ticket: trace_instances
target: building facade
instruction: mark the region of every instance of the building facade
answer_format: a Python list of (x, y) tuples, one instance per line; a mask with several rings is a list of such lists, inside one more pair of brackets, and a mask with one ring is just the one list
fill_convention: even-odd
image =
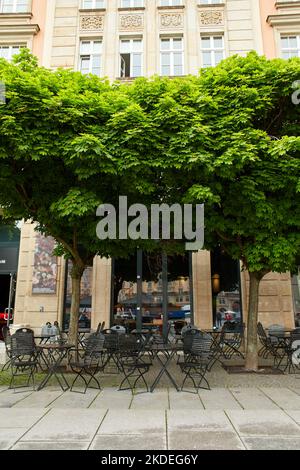
[[(50, 68), (64, 67), (98, 75), (114, 80), (130, 81), (139, 76), (180, 76), (198, 73), (199, 68), (217, 65), (222, 59), (234, 54), (244, 55), (253, 50), (270, 58), (300, 54), (300, 1), (250, 0), (34, 0), (0, 0), (0, 48), (26, 44), (39, 58), (41, 64)], [(149, 260), (145, 253), (140, 261), (141, 265), (143, 314), (161, 311), (164, 295), (168, 295), (168, 308), (171, 316), (180, 310), (193, 311), (194, 323), (203, 328), (211, 328), (214, 323), (224, 320), (225, 316), (247, 319), (248, 274), (241, 271), (239, 264), (227, 259), (223, 254), (201, 251), (183, 259), (168, 260), (169, 266), (175, 266), (165, 289), (160, 267), (161, 260)], [(61, 325), (68, 314), (70, 294), (66, 261), (51, 257), (51, 240), (48, 244), (37, 235), (32, 224), (24, 223), (21, 230), (15, 309), (15, 324), (28, 324), (37, 329), (47, 321), (58, 320)], [(106, 259), (95, 258), (93, 268), (88, 268), (83, 278), (81, 312), (83, 318), (90, 318), (92, 328), (104, 320), (108, 326), (114, 317), (134, 310), (137, 304), (137, 259), (133, 257), (128, 263)], [(271, 273), (261, 283), (259, 311), (262, 324), (283, 323), (288, 327), (294, 327), (294, 308), (291, 275)], [(297, 290), (294, 278), (293, 289)]]

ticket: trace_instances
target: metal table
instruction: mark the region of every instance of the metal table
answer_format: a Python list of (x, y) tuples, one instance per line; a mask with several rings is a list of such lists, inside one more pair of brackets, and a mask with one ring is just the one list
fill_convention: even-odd
[(163, 374), (166, 374), (172, 384), (177, 391), (181, 391), (177, 384), (175, 380), (169, 372), (168, 367), (174, 357), (179, 351), (183, 351), (183, 345), (176, 343), (170, 343), (166, 344), (162, 343), (163, 344), (155, 344), (151, 345), (148, 349), (152, 352), (157, 359), (161, 366), (161, 369), (158, 374), (150, 388), (150, 391), (153, 392), (160, 380)]
[[(52, 376), (54, 376), (58, 382), (62, 390), (65, 391), (69, 389), (69, 385), (62, 371), (59, 369), (63, 360), (67, 355), (69, 350), (75, 346), (71, 344), (49, 343), (37, 345), (37, 348), (44, 361), (48, 367), (48, 372), (46, 376), (43, 380), (38, 386), (37, 390), (44, 388)], [(60, 374), (62, 382), (59, 377)], [(62, 381), (65, 386), (64, 388)]]

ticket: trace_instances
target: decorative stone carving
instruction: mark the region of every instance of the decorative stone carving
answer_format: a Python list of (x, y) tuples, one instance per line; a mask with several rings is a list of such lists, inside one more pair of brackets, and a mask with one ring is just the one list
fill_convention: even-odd
[(129, 14), (125, 15), (124, 13), (124, 15), (120, 15), (120, 30), (131, 31), (142, 30), (144, 21), (143, 20), (143, 15), (137, 14)]
[(103, 31), (104, 25), (104, 16), (102, 15), (96, 15), (98, 16), (92, 15), (85, 15), (80, 18), (80, 29), (83, 31)]
[(223, 11), (219, 10), (202, 10), (204, 11), (200, 11), (200, 21), (201, 25), (219, 25), (224, 23), (224, 20)]
[(183, 19), (183, 15), (179, 13), (170, 13), (168, 14), (164, 14), (160, 15), (160, 24), (161, 28), (182, 28), (184, 20)]

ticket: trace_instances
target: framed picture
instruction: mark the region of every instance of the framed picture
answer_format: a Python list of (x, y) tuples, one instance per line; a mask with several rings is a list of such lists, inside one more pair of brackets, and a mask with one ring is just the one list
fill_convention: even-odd
[(46, 237), (41, 234), (37, 234), (36, 238), (34, 260), (32, 287), (32, 294), (56, 294), (57, 274), (57, 257), (53, 256), (53, 251), (56, 244), (55, 240), (51, 237)]

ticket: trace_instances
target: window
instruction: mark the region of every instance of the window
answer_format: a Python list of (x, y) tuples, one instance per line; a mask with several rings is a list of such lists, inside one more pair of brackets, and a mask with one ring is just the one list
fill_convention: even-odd
[(82, 40), (80, 44), (80, 70), (83, 74), (87, 74), (91, 73), (100, 76), (101, 74), (101, 62), (102, 44), (102, 40)]
[(23, 47), (27, 47), (24, 45), (0, 45), (0, 58), (3, 58), (9, 61), (11, 61), (14, 55), (18, 54), (21, 51), (19, 50)]
[(132, 77), (138, 77), (142, 75), (142, 63), (143, 47), (143, 43), (142, 39), (122, 39), (120, 42), (120, 74), (121, 78)]
[(202, 61), (203, 67), (215, 66), (224, 59), (225, 54), (224, 49), (224, 36), (202, 36), (201, 41), (202, 57)]
[(144, 6), (144, 0), (121, 0), (121, 7), (124, 8), (142, 7)]
[(287, 59), (294, 57), (300, 57), (300, 35), (296, 36), (297, 35), (293, 36), (281, 36), (281, 48), (282, 58)]
[(166, 76), (178, 76), (183, 75), (184, 68), (183, 67), (183, 38), (161, 38), (160, 43), (161, 69), (161, 75)]
[(0, 0), (0, 13), (8, 13), (27, 12), (28, 10), (28, 0)]
[(95, 9), (104, 8), (105, 4), (105, 0), (82, 0), (82, 8), (85, 9)]
[(162, 5), (160, 6), (178, 6), (182, 5), (182, 0), (161, 0), (160, 4)]

